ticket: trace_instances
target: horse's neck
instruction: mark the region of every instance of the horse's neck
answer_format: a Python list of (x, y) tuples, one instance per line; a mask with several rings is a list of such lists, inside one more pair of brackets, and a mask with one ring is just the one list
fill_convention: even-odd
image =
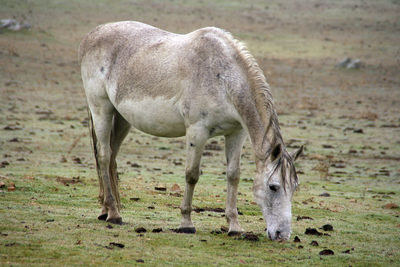
[(282, 140), (279, 128), (277, 124), (277, 120), (273, 116), (269, 115), (266, 121), (259, 119), (259, 124), (258, 122), (259, 127), (254, 129), (248, 129), (250, 137), (252, 141), (254, 152), (255, 150), (256, 159), (264, 162), (266, 158), (270, 155), (272, 150), (277, 143), (282, 143)]
[[(275, 110), (269, 110), (264, 106), (264, 110), (258, 110), (254, 98), (247, 94), (240, 94), (240, 100), (234, 101), (237, 109), (248, 131), (255, 153), (257, 159), (265, 161), (265, 160), (269, 155), (272, 149), (278, 142), (282, 144), (282, 139)], [(273, 109), (273, 105), (269, 108)]]

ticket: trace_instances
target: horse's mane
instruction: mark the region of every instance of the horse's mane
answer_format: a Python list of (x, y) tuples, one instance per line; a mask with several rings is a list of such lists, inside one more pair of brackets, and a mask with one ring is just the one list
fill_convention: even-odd
[[(276, 167), (280, 169), (282, 174), (281, 176), (284, 188), (288, 185), (296, 187), (298, 183), (298, 179), (295, 170), (292, 158), (286, 150), (284, 144), (280, 131), (278, 119), (269, 85), (267, 82), (263, 72), (253, 56), (249, 51), (245, 44), (234, 38), (232, 34), (225, 31), (225, 37), (235, 49), (237, 54), (237, 58), (247, 72), (247, 77), (250, 83), (250, 87), (251, 93), (255, 101), (257, 111), (265, 126), (264, 140), (267, 136), (270, 124), (274, 130), (270, 150), (279, 142), (282, 146), (282, 153)], [(289, 176), (290, 181), (287, 181), (286, 176), (286, 166), (289, 165)], [(268, 151), (268, 155), (272, 151)]]
[(237, 54), (237, 58), (247, 72), (247, 77), (250, 83), (250, 87), (251, 93), (255, 101), (257, 111), (265, 126), (265, 139), (270, 123), (274, 130), (274, 133), (272, 145), (279, 143), (283, 144), (283, 140), (280, 131), (278, 120), (273, 101), (273, 98), (270, 89), (263, 72), (257, 62), (244, 43), (234, 38), (232, 34), (226, 31), (225, 32), (225, 37), (235, 49)]

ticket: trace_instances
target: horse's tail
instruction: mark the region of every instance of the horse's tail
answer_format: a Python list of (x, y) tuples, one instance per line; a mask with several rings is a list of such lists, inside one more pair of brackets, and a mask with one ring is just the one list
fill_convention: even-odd
[[(92, 145), (95, 158), (96, 168), (98, 176), (100, 188), (99, 200), (102, 205), (104, 202), (104, 188), (101, 170), (100, 171), (99, 159), (98, 148), (97, 146), (98, 142), (93, 122), (93, 118), (89, 108), (88, 110), (89, 123), (88, 123), (91, 140)], [(118, 182), (119, 178), (118, 177), (116, 159), (113, 152), (110, 159), (109, 169), (109, 173), (112, 191), (114, 197), (117, 203), (118, 211), (121, 208), (120, 197), (118, 189)], [(115, 135), (114, 130), (115, 125), (113, 121), (113, 127), (111, 132), (110, 145), (112, 147), (114, 136)]]
[(94, 127), (92, 115), (90, 110), (89, 108), (87, 109), (88, 113), (89, 121), (88, 125), (89, 129), (89, 133), (91, 137), (91, 142), (95, 158), (96, 168), (98, 176), (100, 188), (99, 196), (99, 200), (102, 205), (104, 201), (104, 190), (102, 177), (99, 162), (98, 155), (97, 142), (97, 138)]

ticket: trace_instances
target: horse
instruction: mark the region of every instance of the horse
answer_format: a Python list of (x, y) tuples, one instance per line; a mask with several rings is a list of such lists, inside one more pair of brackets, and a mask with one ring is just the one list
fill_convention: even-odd
[(215, 27), (202, 28), (186, 34), (176, 34), (136, 21), (125, 21), (99, 25), (84, 37), (79, 48), (79, 59), (83, 84), (88, 106), (90, 129), (100, 188), (99, 199), (102, 208), (98, 219), (117, 224), (122, 223), (116, 159), (119, 149), (131, 126), (148, 134), (161, 137), (175, 137), (186, 136), (185, 192), (180, 208), (182, 217), (179, 229), (181, 233), (195, 233), (196, 229), (191, 219), (193, 193), (200, 174), (199, 169), (202, 153), (207, 139), (217, 136), (224, 136), (226, 160), (227, 193), (225, 214), (231, 234), (244, 232), (238, 221), (237, 198), (239, 180), (241, 151), (246, 137), (250, 137), (255, 156), (256, 173), (253, 188), (254, 197), (261, 210), (266, 223), (268, 237), (273, 240), (288, 240), (291, 232), (291, 202), (293, 194), (299, 184), (294, 162), (303, 151), (302, 147), (292, 154), (287, 151), (281, 134), (272, 96), (264, 74), (246, 46), (226, 31)]

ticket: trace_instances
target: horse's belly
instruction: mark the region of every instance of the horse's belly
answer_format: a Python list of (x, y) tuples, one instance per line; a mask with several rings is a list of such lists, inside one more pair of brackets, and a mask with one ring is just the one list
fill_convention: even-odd
[(137, 100), (125, 100), (118, 104), (117, 109), (124, 118), (134, 127), (139, 130), (152, 135), (163, 137), (175, 137), (184, 136), (186, 132), (184, 121), (173, 99), (156, 98), (156, 99), (145, 98), (139, 101)]

